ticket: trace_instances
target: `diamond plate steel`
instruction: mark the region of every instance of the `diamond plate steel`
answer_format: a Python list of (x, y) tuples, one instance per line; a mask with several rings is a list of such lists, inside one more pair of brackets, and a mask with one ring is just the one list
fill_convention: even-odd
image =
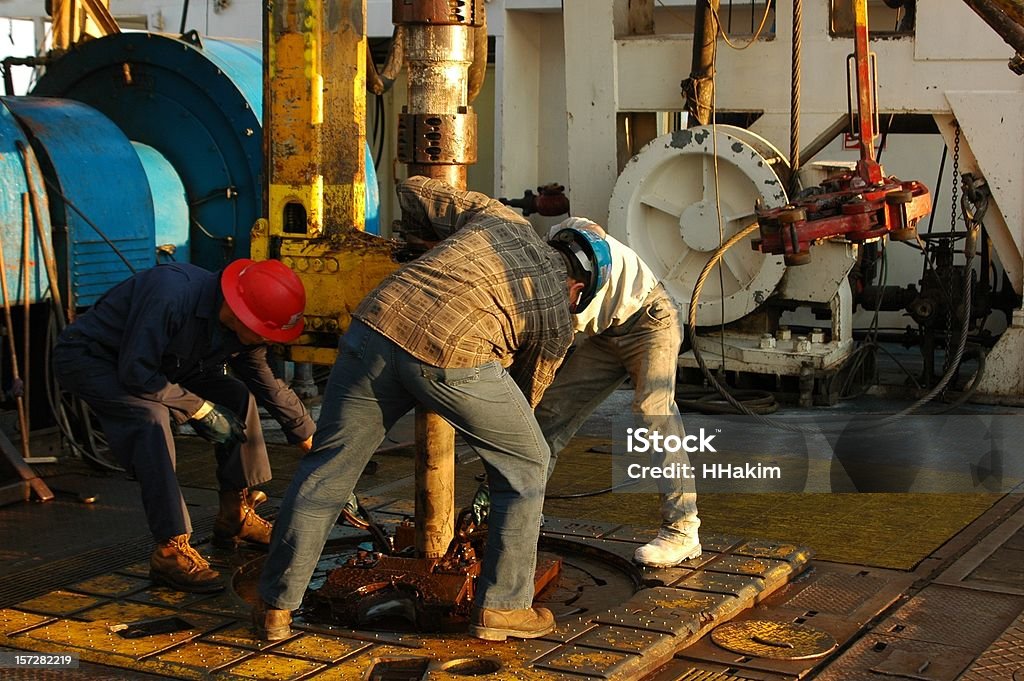
[(649, 676), (645, 677), (644, 681), (795, 681), (795, 676), (787, 676), (752, 670), (743, 670), (721, 665), (715, 665), (679, 659), (674, 659)]
[(1024, 551), (1004, 546), (997, 549), (976, 568), (970, 575), (970, 581), (978, 581), (1024, 589)]
[(281, 653), (300, 658), (329, 663), (334, 663), (368, 649), (372, 644), (366, 642), (314, 634), (306, 634), (274, 649), (276, 653)]
[(963, 669), (963, 661), (945, 657), (933, 657), (929, 654), (908, 652), (894, 649), (888, 657), (874, 664), (869, 670), (875, 673), (886, 676), (923, 681), (954, 681), (959, 678), (960, 673)]
[[(562, 646), (562, 643), (541, 639), (536, 639), (532, 640), (514, 641), (516, 657), (528, 665), (551, 653)], [(561, 625), (556, 630), (561, 629)]]
[(1005, 679), (1024, 672), (1024, 615), (1021, 615), (1008, 627), (998, 639), (983, 652), (962, 677), (962, 681), (987, 681), (991, 679), (1001, 678)]
[(738, 537), (727, 535), (714, 534), (710, 533), (706, 534), (702, 532), (700, 536), (701, 545), (703, 550), (721, 553), (727, 552), (745, 541)]
[(796, 610), (838, 615), (859, 623), (865, 623), (895, 601), (913, 582), (915, 577), (909, 574), (834, 565), (824, 566), (818, 564), (802, 582), (792, 585), (795, 593), (787, 599), (780, 601), (779, 605)]
[(650, 588), (637, 593), (630, 600), (630, 608), (649, 613), (652, 617), (667, 618), (684, 612), (694, 614), (700, 623), (724, 621), (742, 610), (742, 603), (736, 596), (675, 588)]
[[(83, 659), (115, 666), (134, 666), (134, 662), (185, 642), (196, 636), (198, 632), (193, 630), (126, 640), (108, 629), (109, 622), (99, 622), (68, 620), (61, 620), (27, 632), (23, 636), (31, 641), (44, 644), (44, 649), (81, 654)], [(31, 645), (26, 640), (24, 645)]]
[(573, 644), (599, 649), (642, 654), (655, 645), (671, 639), (668, 635), (658, 632), (611, 626), (599, 626), (573, 640)]
[(594, 621), (598, 623), (619, 626), (632, 627), (662, 632), (679, 637), (686, 637), (699, 630), (700, 622), (695, 615), (687, 613), (672, 617), (659, 617), (644, 613), (607, 613), (597, 616)]
[(639, 659), (637, 655), (626, 653), (580, 647), (572, 645), (566, 645), (555, 651), (550, 655), (536, 662), (534, 666), (541, 669), (548, 669), (576, 674), (593, 676), (601, 678), (611, 678), (622, 672), (623, 668)]
[(24, 612), (12, 609), (0, 609), (0, 635), (5, 636), (10, 636), (24, 631), (30, 628), (52, 621), (51, 617), (34, 613)]
[[(105, 601), (99, 605), (81, 612), (75, 618), (87, 621), (101, 621), (111, 624), (123, 623), (174, 616), (178, 614), (175, 610), (161, 606), (124, 601)], [(209, 614), (200, 617), (210, 618)]]
[(764, 580), (764, 590), (773, 591), (788, 580), (795, 569), (790, 563), (778, 560), (741, 555), (726, 555), (706, 565), (704, 569), (710, 572), (720, 572), (724, 573), (756, 576)]
[(675, 584), (689, 576), (695, 571), (689, 568), (662, 568), (658, 569), (643, 567), (640, 568), (642, 583), (647, 587), (665, 587)]
[(712, 573), (701, 571), (695, 573), (673, 586), (689, 589), (734, 595), (745, 600), (754, 600), (764, 589), (764, 580), (750, 575), (736, 575), (720, 573)]
[(589, 615), (584, 617), (571, 620), (567, 622), (558, 622), (554, 631), (542, 637), (542, 640), (546, 640), (562, 642), (567, 642), (586, 632), (598, 626)]
[(875, 628), (876, 633), (904, 638), (943, 644), (954, 643), (958, 646), (979, 655), (998, 637), (1024, 608), (1024, 597), (1006, 595), (940, 585), (929, 585)]
[(712, 641), (723, 648), (744, 655), (775, 659), (804, 660), (823, 657), (836, 648), (838, 644), (833, 636), (827, 632), (807, 625), (765, 620), (746, 620), (738, 622), (731, 622), (715, 628), (711, 634)]
[(388, 646), (374, 646), (368, 650), (357, 654), (350, 658), (342, 665), (332, 665), (317, 673), (315, 677), (318, 681), (350, 681), (367, 679), (369, 670), (373, 667), (375, 663), (385, 658), (394, 657), (408, 656), (409, 650), (404, 651)]
[(228, 680), (274, 679), (276, 681), (289, 681), (304, 677), (314, 672), (324, 668), (323, 664), (307, 660), (303, 660), (270, 654), (262, 654), (247, 659), (219, 673), (217, 678)]
[[(942, 669), (959, 668), (962, 672), (974, 658), (973, 654), (955, 646), (930, 643), (870, 634), (855, 644), (816, 676), (816, 681), (878, 681), (887, 678), (872, 670), (892, 656), (895, 650), (901, 653), (923, 656), (925, 659), (940, 663)], [(927, 681), (951, 681), (957, 677), (953, 676), (934, 677)]]
[(220, 668), (252, 655), (251, 651), (232, 647), (193, 641), (160, 654), (148, 660), (149, 663), (158, 667), (168, 675), (183, 675), (208, 674)]
[(64, 616), (99, 604), (104, 599), (97, 597), (62, 590), (59, 590), (22, 602), (15, 606), (19, 609), (47, 615)]
[[(1024, 532), (1024, 509), (1018, 509), (1011, 517), (1003, 521), (989, 533), (976, 542), (961, 556), (935, 579), (936, 583), (952, 585), (963, 585), (982, 590), (1024, 595), (1024, 583), (1019, 572), (1019, 568), (1022, 552), (1017, 548)], [(998, 569), (1001, 565), (1015, 567), (1012, 571), (1000, 574)]]
[[(362, 678), (376, 659), (416, 655), (414, 648), (440, 662), (448, 659), (467, 644), (464, 636), (438, 642), (413, 635), (408, 649), (346, 637), (345, 631), (325, 632), (298, 621), (292, 638), (271, 644), (258, 641), (248, 625), (249, 605), (231, 591), (213, 595), (187, 595), (154, 587), (147, 578), (148, 564), (137, 561), (110, 573), (76, 583), (68, 593), (86, 605), (69, 611), (87, 622), (58, 622), (26, 612), (8, 618), (11, 627), (26, 626), (39, 637), (22, 639), (28, 646), (43, 651), (72, 648), (81, 651), (83, 660), (121, 668), (185, 678), (324, 678)], [(741, 599), (731, 594), (738, 590), (745, 594), (758, 584), (752, 575), (714, 574), (711, 582), (732, 592), (701, 591), (701, 580), (688, 583), (697, 568), (724, 556), (706, 549), (705, 557), (687, 566), (660, 571), (663, 582), (682, 582), (682, 586), (643, 590), (638, 597), (604, 613), (564, 623), (545, 640), (508, 642), (506, 654), (484, 644), (484, 649), (502, 659), (506, 673), (526, 673), (537, 681), (559, 679), (579, 681), (588, 676), (621, 679), (640, 678), (712, 625), (736, 614)], [(551, 539), (599, 551), (605, 565), (614, 565), (636, 578), (640, 570), (628, 564), (638, 542), (601, 538), (623, 528), (611, 524), (562, 521)], [(152, 637), (139, 646), (110, 639), (109, 625), (173, 615), (181, 616), (195, 625), (192, 631)], [(197, 548), (214, 563), (230, 568), (250, 563), (252, 557), (201, 545)], [(745, 542), (708, 535), (704, 545), (732, 549)], [(757, 556), (731, 557), (738, 566), (758, 560)], [(473, 640), (468, 657), (480, 654), (481, 642)], [(617, 601), (610, 599), (588, 613), (595, 613)], [(736, 675), (744, 681), (759, 677)]]

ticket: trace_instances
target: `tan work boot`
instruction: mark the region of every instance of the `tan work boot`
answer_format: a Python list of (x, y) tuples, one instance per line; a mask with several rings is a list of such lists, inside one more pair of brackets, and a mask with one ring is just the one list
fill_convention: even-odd
[(255, 632), (261, 640), (270, 641), (278, 641), (289, 637), (292, 633), (290, 628), (291, 618), (291, 611), (272, 608), (260, 597), (252, 611), (252, 621)]
[(200, 593), (211, 593), (222, 590), (224, 586), (219, 573), (211, 568), (208, 562), (188, 543), (189, 535), (178, 535), (158, 544), (151, 557), (150, 566), (150, 579), (157, 584), (181, 591)]
[(500, 610), (484, 608), (474, 608), (469, 629), (470, 634), (480, 639), (492, 641), (504, 641), (508, 637), (528, 639), (539, 637), (551, 632), (555, 626), (553, 614), (546, 607), (512, 610)]
[(235, 548), (242, 540), (265, 548), (269, 544), (272, 527), (271, 523), (259, 516), (255, 511), (253, 502), (260, 503), (267, 498), (262, 492), (250, 493), (245, 489), (237, 491), (220, 491), (220, 510), (215, 520), (213, 544), (221, 548)]

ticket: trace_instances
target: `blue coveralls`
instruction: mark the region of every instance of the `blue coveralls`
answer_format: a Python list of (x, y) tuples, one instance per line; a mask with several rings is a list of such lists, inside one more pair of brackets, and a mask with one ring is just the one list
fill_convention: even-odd
[[(111, 289), (90, 309), (62, 332), (53, 353), (55, 371), (62, 388), (81, 397), (97, 415), (116, 458), (138, 478), (150, 530), (158, 542), (192, 531), (190, 520), (175, 474), (175, 452), (169, 419), (183, 425), (206, 399), (245, 417), (247, 443), (216, 447), (217, 477), (221, 490), (239, 490), (268, 481), (272, 477), (258, 412), (257, 401), (280, 423), (289, 441), (296, 444), (308, 438), (316, 427), (296, 394), (272, 374), (267, 362), (265, 346), (244, 346), (234, 333), (221, 324), (218, 317), (223, 298), (219, 273), (212, 273), (191, 264), (160, 265), (137, 274)], [(225, 362), (237, 378), (224, 374)]]

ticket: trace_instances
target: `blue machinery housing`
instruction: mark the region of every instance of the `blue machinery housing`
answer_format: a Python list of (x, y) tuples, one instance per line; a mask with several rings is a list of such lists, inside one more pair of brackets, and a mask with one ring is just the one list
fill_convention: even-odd
[[(29, 193), (29, 176), (34, 179), (33, 193), (38, 202), (45, 233), (53, 235), (60, 285), (72, 306), (87, 306), (130, 273), (124, 259), (137, 270), (168, 260), (189, 261), (213, 271), (250, 252), (250, 229), (262, 213), (262, 48), (258, 42), (138, 33), (125, 33), (83, 43), (50, 65), (30, 97), (0, 97), (0, 237), (12, 300), (24, 300), (22, 258), (26, 222), (23, 196)], [(379, 234), (379, 198), (373, 162), (366, 148), (366, 231)], [(29, 292), (32, 303), (44, 299), (47, 286), (43, 267), (31, 266)], [(30, 265), (43, 262), (35, 229), (29, 230)], [(19, 146), (26, 149), (26, 169)]]

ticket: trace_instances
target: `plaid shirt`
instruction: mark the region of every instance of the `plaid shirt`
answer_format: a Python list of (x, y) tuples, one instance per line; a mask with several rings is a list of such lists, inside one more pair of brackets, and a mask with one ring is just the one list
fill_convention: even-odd
[(538, 236), (528, 221), (500, 203), (479, 193), (457, 191), (438, 181), (417, 176), (399, 184), (397, 189), (406, 233), (428, 241), (444, 240), (424, 255), (393, 273), (362, 301), (353, 314), (423, 362), (443, 368), (472, 367), (496, 360), (506, 367), (531, 404), (535, 406), (552, 380), (573, 339), (573, 330), (566, 287), (566, 269), (562, 257)]

